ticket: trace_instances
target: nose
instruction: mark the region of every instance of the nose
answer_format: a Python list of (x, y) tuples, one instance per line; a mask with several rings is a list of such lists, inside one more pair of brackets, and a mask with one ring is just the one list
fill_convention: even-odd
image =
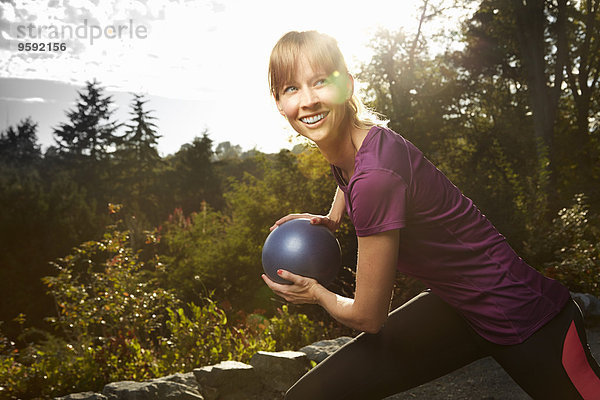
[(317, 105), (319, 104), (319, 98), (317, 93), (314, 89), (309, 87), (302, 90), (301, 102), (300, 106), (303, 108), (312, 108)]

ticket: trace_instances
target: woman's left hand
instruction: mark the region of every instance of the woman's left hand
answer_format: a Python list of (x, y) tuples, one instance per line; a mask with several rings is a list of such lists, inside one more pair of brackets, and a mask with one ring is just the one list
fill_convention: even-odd
[(314, 279), (294, 274), (286, 270), (280, 269), (277, 274), (282, 278), (293, 283), (291, 284), (280, 284), (273, 281), (265, 274), (261, 275), (265, 282), (273, 292), (282, 297), (287, 301), (296, 304), (316, 304), (317, 302), (315, 291), (320, 284)]

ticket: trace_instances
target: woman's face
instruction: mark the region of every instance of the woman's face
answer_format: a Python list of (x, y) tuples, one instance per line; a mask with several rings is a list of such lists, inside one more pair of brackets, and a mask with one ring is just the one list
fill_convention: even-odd
[(352, 95), (352, 79), (349, 75), (343, 76), (337, 71), (332, 74), (328, 74), (324, 71), (313, 68), (304, 56), (297, 67), (295, 75), (291, 82), (287, 82), (280, 91), (277, 106), (281, 114), (286, 117), (288, 121), (295, 131), (318, 144), (333, 135), (340, 134), (340, 130), (345, 118), (345, 103)]

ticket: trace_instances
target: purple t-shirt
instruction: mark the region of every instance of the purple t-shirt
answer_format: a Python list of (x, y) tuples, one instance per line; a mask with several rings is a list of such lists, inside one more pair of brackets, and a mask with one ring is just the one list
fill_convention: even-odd
[(570, 296), (569, 291), (557, 281), (545, 277), (528, 265), (516, 254), (503, 237), (473, 203), (413, 145), (397, 133), (383, 127), (371, 127), (355, 157), (355, 169), (350, 181), (346, 183), (339, 169), (332, 165), (334, 176), (345, 197), (347, 211), (358, 236), (366, 236), (394, 229), (400, 231), (398, 269), (402, 272), (421, 280), (436, 294), (460, 312), (477, 333), (491, 342), (507, 345), (521, 343), (559, 312)]

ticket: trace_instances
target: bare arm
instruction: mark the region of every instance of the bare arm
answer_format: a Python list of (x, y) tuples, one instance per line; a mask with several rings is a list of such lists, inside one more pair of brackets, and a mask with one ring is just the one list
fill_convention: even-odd
[(265, 281), (274, 292), (293, 303), (313, 303), (321, 305), (337, 320), (345, 325), (358, 330), (373, 333), (378, 332), (387, 319), (389, 304), (394, 283), (395, 272), (398, 254), (398, 246), (399, 234), (397, 229), (366, 237), (359, 237), (358, 242), (359, 252), (356, 279), (356, 290), (354, 299), (341, 296), (328, 290), (313, 279), (299, 276), (286, 271), (281, 271), (280, 276), (285, 279), (292, 281), (294, 285), (280, 285), (273, 282), (263, 275)]
[(341, 189), (337, 186), (333, 201), (329, 212), (327, 216), (331, 221), (335, 222), (336, 226), (339, 227), (345, 211), (345, 199), (344, 194)]

